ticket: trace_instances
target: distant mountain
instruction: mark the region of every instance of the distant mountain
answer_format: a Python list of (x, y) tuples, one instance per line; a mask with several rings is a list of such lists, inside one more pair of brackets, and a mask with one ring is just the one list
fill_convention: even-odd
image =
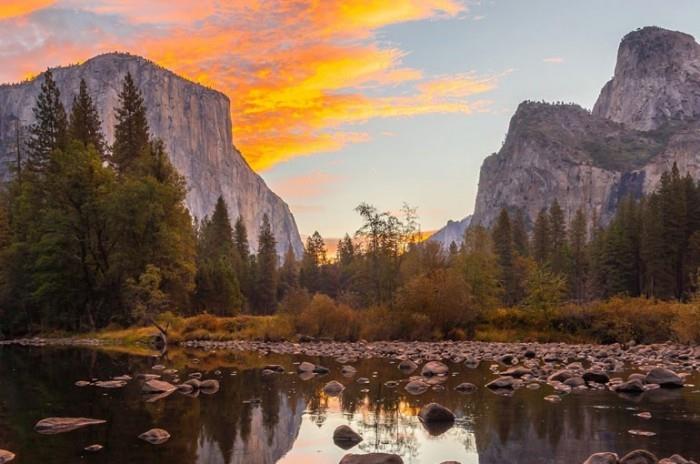
[(473, 217), (471, 215), (459, 221), (455, 221), (449, 220), (445, 226), (437, 231), (426, 240), (430, 241), (440, 243), (444, 249), (448, 249), (451, 243), (454, 242), (458, 245), (462, 243), (465, 231), (469, 226)]
[(487, 226), (493, 224), (501, 209), (522, 210), (531, 225), (539, 211), (557, 199), (570, 221), (579, 208), (583, 208), (591, 218), (593, 214), (604, 223), (612, 217), (620, 200), (629, 195), (637, 197), (656, 189), (662, 173), (676, 163), (681, 171), (700, 179), (700, 46), (691, 35), (648, 26), (624, 36), (619, 48), (614, 76), (603, 88), (592, 112), (572, 104), (522, 103), (511, 120), (505, 142), (500, 151), (486, 158), (481, 168), (473, 222)]
[[(278, 241), (278, 253), (283, 254), (290, 244), (299, 257), (304, 251), (294, 218), (286, 203), (270, 190), (260, 176), (254, 173), (233, 144), (229, 99), (224, 94), (189, 81), (143, 58), (128, 54), (112, 53), (95, 57), (81, 64), (59, 68), (52, 70), (67, 110), (77, 92), (80, 79), (84, 79), (97, 105), (108, 142), (113, 142), (114, 112), (124, 76), (130, 72), (136, 84), (143, 94), (148, 113), (148, 121), (152, 135), (163, 140), (171, 160), (177, 170), (186, 178), (188, 186), (187, 205), (193, 216), (199, 219), (212, 213), (217, 199), (221, 194), (227, 203), (232, 222), (241, 214), (248, 229), (251, 248), (257, 248), (257, 232), (264, 214), (269, 215), (273, 231)], [(16, 121), (20, 121), (26, 133), (26, 127), (34, 121), (32, 110), (43, 79), (41, 75), (36, 78), (19, 84), (0, 85), (0, 177), (7, 178), (9, 174), (8, 163), (16, 157)]]

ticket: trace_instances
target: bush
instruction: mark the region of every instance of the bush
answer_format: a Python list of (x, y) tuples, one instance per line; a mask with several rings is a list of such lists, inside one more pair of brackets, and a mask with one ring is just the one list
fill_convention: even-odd
[(461, 329), (468, 335), (473, 335), (478, 312), (468, 285), (462, 276), (455, 271), (447, 270), (439, 270), (430, 274), (414, 277), (399, 290), (396, 302), (397, 311), (403, 314), (400, 319), (407, 324), (402, 332), (410, 339), (442, 339), (448, 337), (450, 333), (457, 334), (454, 329)]
[(299, 333), (316, 337), (331, 338), (337, 340), (357, 340), (359, 333), (358, 319), (356, 311), (345, 305), (336, 303), (332, 298), (322, 294), (315, 294), (311, 301), (301, 312), (296, 318), (296, 327)]

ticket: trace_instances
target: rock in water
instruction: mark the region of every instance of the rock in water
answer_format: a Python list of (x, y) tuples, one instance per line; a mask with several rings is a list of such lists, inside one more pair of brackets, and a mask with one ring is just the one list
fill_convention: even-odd
[(426, 377), (430, 377), (438, 375), (446, 375), (449, 371), (448, 366), (441, 362), (437, 361), (430, 361), (424, 365), (421, 371), (421, 375)]
[[(151, 135), (162, 140), (174, 166), (187, 180), (187, 206), (191, 214), (199, 219), (211, 214), (220, 195), (226, 201), (232, 222), (241, 215), (248, 230), (251, 249), (257, 249), (257, 231), (264, 213), (268, 215), (277, 243), (277, 251), (281, 257), (290, 245), (299, 258), (303, 253), (303, 246), (293, 217), (287, 204), (269, 189), (261, 177), (252, 170), (233, 144), (229, 98), (223, 94), (189, 81), (141, 57), (120, 53), (111, 53), (97, 56), (81, 64), (52, 69), (53, 75), (61, 94), (62, 104), (69, 109), (73, 98), (77, 94), (81, 77), (85, 80), (90, 94), (96, 104), (107, 142), (113, 144), (115, 119), (114, 112), (125, 73), (130, 72), (136, 85), (143, 95)], [(8, 160), (14, 155), (15, 122), (17, 118), (27, 125), (35, 122), (32, 109), (44, 78), (40, 75), (34, 79), (14, 85), (0, 85), (0, 178), (5, 179), (9, 176)]]
[(682, 378), (674, 372), (668, 369), (662, 368), (654, 368), (648, 372), (645, 378), (645, 382), (651, 384), (657, 384), (665, 388), (675, 388), (682, 387), (684, 382)]
[(142, 390), (145, 393), (165, 393), (175, 391), (176, 387), (168, 382), (163, 381), (155, 379), (149, 380), (144, 383)]
[(429, 403), (422, 408), (419, 414), (419, 418), (422, 422), (427, 423), (449, 422), (453, 422), (455, 419), (454, 413), (447, 408), (437, 403)]
[(661, 174), (676, 162), (684, 173), (700, 178), (700, 159), (696, 156), (700, 149), (700, 47), (690, 35), (648, 26), (624, 36), (620, 45), (613, 79), (603, 87), (592, 113), (577, 105), (525, 102), (520, 105), (511, 120), (505, 142), (499, 152), (486, 158), (481, 167), (478, 190), (472, 223), (488, 227), (492, 225), (503, 207), (524, 212), (526, 222), (532, 224), (541, 209), (549, 207), (555, 198), (562, 205), (567, 223), (582, 208), (605, 225), (613, 215), (621, 198), (652, 192), (659, 186)]
[(103, 448), (103, 446), (99, 444), (95, 444), (84, 447), (84, 450), (90, 452), (98, 452), (102, 450)]
[(13, 460), (16, 457), (14, 453), (11, 452), (6, 450), (0, 449), (0, 464), (4, 464), (9, 462)]
[(61, 417), (53, 417), (44, 419), (43, 419), (36, 423), (34, 428), (36, 432), (47, 435), (50, 435), (67, 432), (71, 431), (92, 425), (105, 424), (106, 420), (78, 417), (79, 418)]
[(341, 383), (334, 380), (335, 381), (328, 382), (323, 388), (324, 393), (330, 396), (336, 396), (340, 395), (345, 388)]
[(367, 454), (348, 454), (343, 457), (339, 463), (340, 464), (402, 464), (404, 462), (400, 456), (394, 454), (380, 453), (371, 453)]
[(346, 425), (339, 425), (335, 430), (333, 436), (333, 440), (336, 445), (344, 449), (348, 449), (363, 441), (362, 437), (350, 427)]
[(617, 464), (619, 459), (618, 455), (616, 453), (606, 452), (602, 452), (600, 453), (596, 453), (590, 456), (583, 464)]
[(408, 382), (404, 388), (409, 393), (413, 395), (419, 395), (426, 392), (430, 387), (428, 384), (420, 380), (415, 380)]
[(164, 443), (169, 440), (171, 436), (168, 432), (162, 429), (158, 428), (153, 428), (139, 435), (138, 438), (139, 438), (149, 443), (157, 445)]
[(627, 454), (620, 459), (619, 464), (657, 464), (658, 460), (655, 455), (645, 450), (636, 450)]
[(300, 373), (309, 372), (313, 372), (316, 367), (315, 365), (309, 362), (303, 361), (305, 362), (302, 362), (298, 365), (297, 370)]
[(212, 379), (207, 379), (199, 382), (199, 390), (204, 394), (213, 394), (219, 391), (220, 387), (218, 380)]

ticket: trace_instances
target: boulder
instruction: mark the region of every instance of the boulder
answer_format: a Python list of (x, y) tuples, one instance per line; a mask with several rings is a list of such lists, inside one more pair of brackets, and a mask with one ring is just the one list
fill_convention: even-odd
[(649, 452), (645, 450), (636, 450), (629, 453), (624, 456), (619, 460), (619, 464), (657, 464), (658, 460), (656, 456)]
[(142, 388), (143, 393), (163, 393), (175, 391), (176, 387), (168, 382), (156, 379), (152, 379), (145, 382)]
[(361, 436), (350, 427), (346, 425), (339, 425), (334, 431), (333, 436), (333, 440), (336, 445), (344, 449), (349, 449), (361, 442), (363, 440)]
[(668, 458), (661, 459), (658, 464), (696, 464), (692, 461), (690, 461), (679, 455), (675, 454)]
[(11, 452), (6, 450), (0, 449), (0, 464), (4, 464), (14, 460), (15, 456), (15, 454)]
[(583, 464), (618, 464), (619, 458), (616, 453), (606, 452), (602, 452), (600, 453), (596, 453), (591, 455)]
[(138, 438), (152, 444), (158, 445), (167, 442), (171, 436), (168, 432), (162, 429), (158, 428), (153, 428), (139, 435)]
[(500, 374), (500, 375), (509, 377), (520, 378), (526, 375), (532, 374), (532, 370), (521, 366), (513, 367), (508, 369)]
[(449, 371), (448, 366), (443, 363), (439, 361), (430, 361), (424, 365), (421, 371), (421, 375), (426, 377), (430, 377), (440, 375), (446, 375)]
[(429, 403), (422, 408), (418, 416), (423, 423), (433, 423), (454, 422), (455, 418), (454, 414), (452, 411), (441, 405), (436, 403)]
[(608, 375), (605, 372), (593, 370), (589, 370), (585, 372), (582, 377), (585, 381), (595, 383), (602, 384), (606, 384), (610, 380)]
[(324, 393), (330, 396), (336, 396), (340, 395), (345, 388), (340, 382), (334, 380), (327, 383), (323, 388)]
[(408, 382), (404, 388), (409, 393), (413, 395), (419, 395), (427, 391), (430, 387), (430, 385), (422, 381), (418, 380), (413, 380)]
[(575, 374), (569, 370), (565, 369), (563, 369), (555, 372), (549, 376), (547, 380), (551, 382), (554, 381), (563, 382), (567, 380), (569, 378), (574, 376)]
[(382, 453), (370, 453), (366, 454), (348, 454), (343, 457), (339, 463), (340, 464), (403, 464), (404, 462), (400, 456), (394, 454)]
[(462, 382), (464, 383), (461, 383), (455, 387), (455, 391), (466, 394), (468, 393), (472, 393), (477, 390), (477, 389), (476, 385), (466, 382)]
[(613, 387), (613, 391), (624, 393), (641, 393), (645, 391), (644, 386), (641, 380), (635, 378), (619, 384)]
[(50, 435), (67, 432), (93, 425), (104, 424), (105, 420), (80, 417), (75, 418), (67, 417), (54, 417), (41, 420), (35, 424), (34, 430), (41, 434)]
[(399, 363), (399, 369), (403, 371), (408, 373), (412, 372), (416, 370), (418, 366), (416, 363), (409, 359), (408, 360), (404, 360)]
[(220, 387), (219, 381), (215, 379), (208, 379), (200, 382), (199, 385), (199, 390), (204, 394), (213, 394), (219, 391)]
[(301, 373), (306, 372), (313, 372), (316, 366), (314, 364), (305, 361), (300, 363), (297, 368), (297, 371)]
[(520, 382), (512, 377), (500, 377), (486, 384), (486, 387), (492, 390), (507, 389), (513, 389)]
[(683, 380), (677, 373), (665, 368), (654, 368), (648, 372), (645, 378), (645, 382), (651, 384), (657, 384), (665, 388), (678, 388), (683, 386)]

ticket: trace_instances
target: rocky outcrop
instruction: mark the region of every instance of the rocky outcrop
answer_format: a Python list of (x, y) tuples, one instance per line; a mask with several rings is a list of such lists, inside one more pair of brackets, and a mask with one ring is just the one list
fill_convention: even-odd
[(605, 85), (592, 113), (574, 104), (521, 103), (511, 120), (505, 143), (499, 152), (488, 157), (482, 165), (474, 215), (471, 223), (491, 226), (503, 207), (512, 210), (522, 209), (531, 225), (540, 209), (548, 207), (556, 198), (570, 221), (579, 208), (583, 208), (590, 218), (595, 217), (604, 224), (612, 217), (620, 200), (629, 195), (637, 197), (656, 189), (662, 173), (676, 163), (681, 171), (700, 178), (700, 46), (687, 34), (650, 27), (630, 33), (621, 41), (614, 78)]
[(460, 245), (463, 241), (465, 231), (469, 226), (472, 218), (471, 214), (465, 218), (459, 221), (449, 220), (447, 224), (429, 237), (428, 241), (439, 243), (444, 249), (448, 249), (453, 242), (457, 245)]
[(614, 76), (603, 88), (593, 110), (594, 115), (622, 123), (631, 128), (642, 130), (658, 129), (669, 122), (693, 120), (700, 117), (700, 46), (692, 36), (679, 32), (670, 31), (656, 27), (648, 27), (633, 32), (624, 37), (619, 48)]
[[(122, 80), (127, 72), (131, 73), (136, 84), (143, 94), (148, 111), (148, 121), (152, 135), (163, 140), (175, 168), (186, 178), (188, 185), (187, 206), (194, 217), (200, 219), (212, 212), (218, 197), (222, 195), (228, 205), (232, 221), (240, 215), (248, 228), (251, 247), (257, 248), (257, 231), (265, 213), (269, 216), (278, 244), (278, 253), (283, 254), (291, 244), (298, 256), (302, 253), (303, 247), (294, 219), (287, 205), (267, 187), (264, 181), (249, 166), (233, 144), (229, 99), (221, 93), (189, 81), (145, 59), (133, 55), (113, 53), (98, 56), (78, 65), (56, 68), (53, 72), (65, 106), (69, 108), (74, 95), (78, 92), (79, 81), (83, 77), (97, 105), (108, 142), (113, 143), (114, 112)], [(18, 84), (0, 86), (0, 178), (9, 177), (8, 163), (16, 157), (17, 120), (25, 127), (33, 121), (32, 109), (42, 81), (40, 77)]]

